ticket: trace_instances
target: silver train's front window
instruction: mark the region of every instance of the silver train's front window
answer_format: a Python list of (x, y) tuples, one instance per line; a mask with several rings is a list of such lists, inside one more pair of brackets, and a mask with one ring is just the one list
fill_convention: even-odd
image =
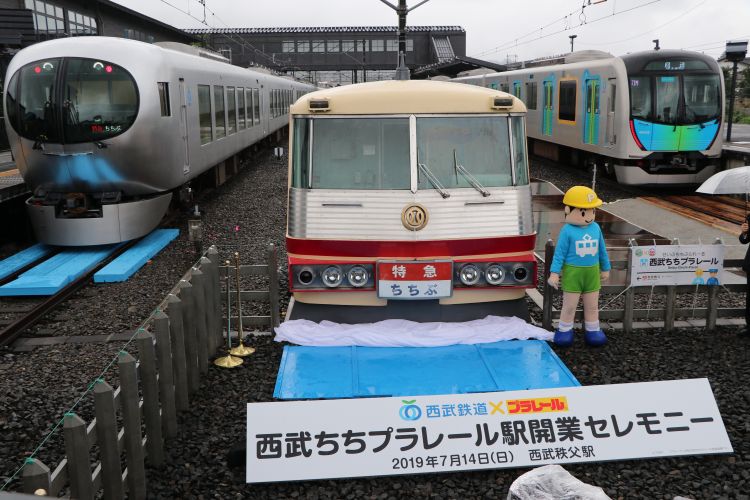
[(377, 190), (410, 189), (409, 118), (333, 118), (311, 120), (298, 118), (295, 122), (295, 137), (293, 186), (329, 189), (368, 189)]
[(129, 128), (135, 120), (138, 110), (138, 98), (135, 81), (127, 71), (115, 64), (89, 59), (67, 58), (40, 61), (26, 65), (16, 72), (9, 83), (6, 104), (9, 121), (21, 136), (40, 143), (49, 142), (75, 143), (100, 141), (120, 134)]
[[(523, 116), (478, 116), (474, 117), (415, 117), (416, 151), (410, 151), (410, 119), (406, 117), (382, 118), (295, 118), (294, 125), (292, 187), (338, 189), (409, 190), (412, 183), (411, 174), (415, 171), (418, 190), (434, 190), (437, 183), (441, 188), (466, 188), (503, 187), (517, 185), (527, 185), (529, 181)], [(419, 165), (412, 170), (412, 157)]]
[[(513, 185), (512, 161), (507, 117), (431, 117), (417, 118), (417, 133), (418, 163), (425, 166), (445, 188), (470, 188), (469, 175), (475, 178), (483, 187), (501, 187)], [(433, 185), (427, 175), (419, 175), (419, 189), (431, 189)], [(461, 173), (468, 172), (469, 176)]]

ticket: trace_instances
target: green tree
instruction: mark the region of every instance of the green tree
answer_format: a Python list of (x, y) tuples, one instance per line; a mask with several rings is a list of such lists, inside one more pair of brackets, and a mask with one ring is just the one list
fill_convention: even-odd
[(750, 98), (750, 66), (738, 74), (738, 97), (743, 98)]

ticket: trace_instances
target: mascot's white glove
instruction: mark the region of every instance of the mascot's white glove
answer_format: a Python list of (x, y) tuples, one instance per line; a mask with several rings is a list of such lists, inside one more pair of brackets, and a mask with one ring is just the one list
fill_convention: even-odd
[(560, 275), (557, 273), (550, 273), (550, 275), (548, 279), (548, 284), (554, 288), (555, 289), (559, 289), (560, 279)]
[(606, 281), (608, 280), (610, 275), (610, 271), (601, 271), (600, 274), (600, 280), (602, 281)]

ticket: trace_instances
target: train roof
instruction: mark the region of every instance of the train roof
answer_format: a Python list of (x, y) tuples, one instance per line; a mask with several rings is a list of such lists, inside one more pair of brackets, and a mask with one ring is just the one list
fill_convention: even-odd
[[(291, 113), (300, 115), (321, 114), (310, 110), (310, 101), (327, 100), (329, 108), (324, 114), (345, 115), (425, 114), (494, 113), (526, 113), (526, 108), (521, 100), (507, 93), (496, 90), (458, 83), (434, 81), (398, 81), (394, 80), (356, 84), (321, 90), (307, 94), (299, 99), (291, 108)], [(512, 98), (512, 105), (501, 109), (493, 108), (494, 98)]]

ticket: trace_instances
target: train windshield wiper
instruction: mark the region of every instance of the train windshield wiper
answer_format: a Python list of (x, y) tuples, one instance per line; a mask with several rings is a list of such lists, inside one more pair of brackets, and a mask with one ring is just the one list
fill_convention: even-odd
[(491, 193), (485, 189), (483, 185), (464, 167), (458, 163), (457, 158), (456, 151), (455, 148), (453, 152), (454, 160), (454, 170), (457, 180), (459, 172), (467, 180), (472, 187), (482, 194), (483, 197), (487, 197), (491, 195)]
[(424, 173), (428, 180), (444, 199), (450, 197), (450, 195), (445, 189), (443, 185), (439, 182), (437, 178), (429, 169), (426, 164), (418, 163), (419, 171), (424, 172)]

